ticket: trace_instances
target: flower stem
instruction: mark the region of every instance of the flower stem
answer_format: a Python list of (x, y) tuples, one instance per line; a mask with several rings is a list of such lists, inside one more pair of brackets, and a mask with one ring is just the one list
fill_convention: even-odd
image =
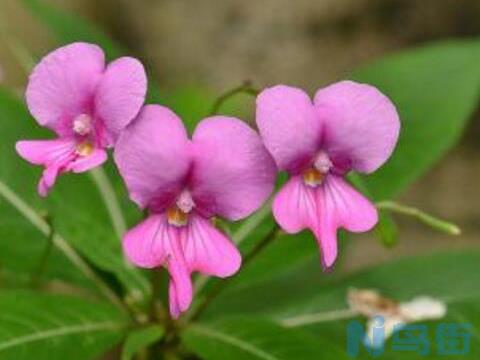
[(0, 181), (0, 197), (2, 197), (8, 202), (34, 226), (47, 237), (52, 232), (52, 242), (86, 277), (94, 283), (102, 294), (114, 304), (122, 310), (126, 310), (126, 307), (118, 296), (95, 272), (90, 266), (70, 245), (66, 240), (57, 233), (53, 232), (47, 222), (32, 208), (11, 189), (4, 183)]
[(125, 219), (122, 212), (121, 208), (112, 185), (107, 175), (102, 167), (97, 167), (89, 172), (93, 181), (97, 187), (111, 219), (113, 227), (118, 238), (121, 239), (127, 228)]
[[(201, 303), (192, 311), (191, 316), (187, 316), (187, 320), (192, 321), (198, 319), (216, 297), (227, 287), (230, 282), (226, 281), (217, 282)], [(276, 238), (280, 231), (280, 229), (276, 224), (269, 233), (259, 242), (255, 246), (244, 258), (242, 262), (242, 266), (245, 266), (260, 253)]]
[(219, 96), (214, 103), (210, 111), (210, 115), (216, 115), (225, 102), (231, 98), (239, 94), (246, 94), (254, 96), (258, 96), (259, 90), (254, 88), (250, 81), (245, 81), (243, 84), (228, 91)]
[(376, 204), (377, 208), (393, 212), (412, 217), (436, 230), (452, 235), (457, 235), (461, 234), (461, 229), (456, 225), (447, 221), (438, 218), (426, 213), (419, 209), (412, 207), (407, 206), (391, 201), (381, 201)]

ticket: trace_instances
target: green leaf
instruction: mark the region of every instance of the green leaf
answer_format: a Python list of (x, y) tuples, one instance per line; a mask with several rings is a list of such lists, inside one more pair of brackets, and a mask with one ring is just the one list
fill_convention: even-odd
[(47, 208), (52, 215), (54, 224), (57, 231), (68, 236), (67, 240), (80, 252), (102, 270), (115, 274), (130, 296), (137, 301), (144, 302), (151, 295), (151, 289), (146, 276), (138, 269), (129, 264), (124, 257), (121, 245), (121, 240), (112, 226), (112, 222), (102, 199), (101, 194), (87, 174), (65, 174), (60, 177), (49, 195), (47, 202)]
[(348, 359), (334, 344), (324, 341), (321, 337), (315, 338), (306, 333), (286, 329), (266, 320), (247, 318), (232, 318), (213, 323), (202, 323), (189, 325), (181, 335), (185, 346), (191, 351), (206, 359), (213, 360), (222, 360), (226, 359), (233, 360), (290, 360), (333, 359), (337, 360)]
[[(366, 320), (355, 316), (348, 308), (346, 301), (346, 295), (349, 288), (366, 289), (375, 289), (385, 296), (398, 301), (408, 301), (418, 296), (429, 296), (444, 302), (447, 306), (447, 313), (444, 318), (433, 321), (420, 322), (428, 326), (429, 333), (428, 339), (432, 350), (428, 356), (420, 356), (414, 352), (394, 351), (391, 346), (392, 340), (387, 341), (385, 354), (377, 358), (406, 360), (415, 359), (438, 359), (436, 330), (438, 325), (447, 323), (460, 324), (468, 324), (472, 325), (470, 352), (461, 359), (478, 359), (480, 355), (480, 290), (477, 285), (480, 281), (478, 266), (480, 259), (480, 250), (474, 249), (407, 258), (383, 265), (364, 270), (317, 290), (317, 295), (312, 292), (310, 296), (301, 295), (297, 303), (288, 305), (281, 309), (277, 309), (270, 315), (281, 324), (293, 329), (301, 329), (336, 343), (347, 344), (347, 326), (350, 320), (358, 320), (365, 324)], [(363, 348), (360, 359), (370, 359)]]
[(440, 160), (445, 153), (455, 145), (477, 105), (480, 87), (480, 44), (479, 40), (469, 41), (461, 41), (457, 40), (410, 50), (381, 59), (354, 73), (353, 79), (375, 85), (390, 97), (400, 113), (402, 126), (398, 145), (391, 159), (378, 171), (364, 179), (366, 185), (376, 200), (388, 199), (398, 194)]
[(164, 329), (159, 325), (152, 325), (147, 327), (138, 329), (131, 332), (128, 336), (123, 347), (122, 356), (122, 360), (132, 360), (135, 354), (139, 353), (150, 345), (158, 341), (163, 337), (164, 333)]
[(79, 360), (88, 360), (98, 357), (117, 344), (123, 337), (129, 324), (128, 320), (123, 313), (119, 312), (108, 304), (89, 302), (75, 298), (64, 296), (43, 295), (38, 293), (9, 291), (0, 293), (0, 307), (2, 311), (0, 315), (0, 359), (5, 360), (41, 360), (45, 359), (52, 360), (60, 359)]
[[(477, 359), (480, 351), (480, 289), (476, 284), (480, 283), (480, 274), (477, 270), (480, 262), (480, 249), (469, 249), (459, 251), (442, 252), (437, 254), (403, 258), (394, 262), (366, 269), (347, 276), (335, 275), (330, 279), (316, 268), (307, 267), (298, 272), (274, 281), (237, 291), (220, 298), (220, 302), (215, 303), (213, 314), (217, 317), (221, 314), (241, 314), (245, 316), (259, 316), (266, 317), (289, 329), (308, 331), (315, 337), (342, 346), (342, 350), (346, 355), (347, 327), (350, 320), (358, 320), (365, 323), (365, 319), (358, 318), (349, 309), (346, 299), (348, 290), (352, 288), (363, 289), (375, 289), (385, 296), (398, 301), (408, 301), (418, 296), (430, 296), (447, 303), (447, 316), (437, 321), (425, 323), (431, 331), (430, 343), (435, 346), (435, 328), (440, 323), (471, 323), (474, 328), (472, 335), (472, 350), (468, 358)], [(410, 353), (392, 351), (388, 342), (386, 354), (381, 359), (423, 359)], [(427, 359), (439, 359), (435, 348)], [(363, 352), (359, 359), (371, 359)]]
[(41, 0), (23, 0), (24, 5), (36, 16), (43, 22), (48, 25), (61, 43), (65, 44), (80, 41), (90, 42), (100, 45), (105, 51), (108, 59), (113, 59), (125, 54), (126, 50), (120, 45), (114, 41), (101, 30), (94, 25), (78, 16), (56, 8)]
[(67, 283), (79, 287), (91, 289), (95, 289), (94, 285), (78, 270), (58, 248), (52, 249), (47, 266), (43, 268), (44, 272), (40, 274), (36, 273), (42, 268), (41, 263), (44, 252), (47, 251), (49, 246), (47, 236), (38, 231), (26, 218), (20, 217), (14, 208), (0, 196), (0, 283), (2, 288), (9, 287), (23, 287), (32, 285), (35, 276), (43, 282), (58, 282)]
[(272, 278), (284, 275), (301, 265), (319, 256), (316, 242), (312, 234), (308, 231), (304, 231), (298, 235), (293, 236), (288, 234), (283, 234), (279, 236), (266, 248), (251, 263), (246, 265), (242, 270), (232, 281), (232, 288), (239, 289), (257, 284)]
[[(342, 313), (347, 310), (346, 295), (349, 288), (368, 289), (375, 289), (384, 295), (399, 301), (407, 301), (417, 296), (424, 295), (433, 297), (452, 304), (469, 299), (480, 299), (480, 288), (474, 285), (480, 283), (480, 274), (477, 270), (480, 259), (480, 250), (476, 249), (456, 251), (443, 252), (432, 255), (425, 255), (405, 258), (386, 264), (370, 268), (348, 276), (323, 287), (320, 292), (311, 291), (309, 296), (306, 292), (294, 302), (274, 311), (276, 317), (286, 324), (298, 323), (298, 325), (319, 322), (335, 313)], [(307, 282), (306, 287), (311, 286)]]

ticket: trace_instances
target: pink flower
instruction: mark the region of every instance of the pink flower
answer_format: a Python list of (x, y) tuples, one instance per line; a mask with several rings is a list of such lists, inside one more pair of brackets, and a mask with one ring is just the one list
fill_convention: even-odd
[(180, 119), (170, 110), (161, 106), (151, 105), (144, 107), (139, 116), (120, 137), (114, 153), (115, 160), (128, 189), (131, 199), (141, 207), (150, 209), (150, 216), (127, 233), (123, 240), (124, 251), (133, 264), (146, 268), (166, 267), (171, 277), (169, 292), (171, 314), (176, 317), (188, 308), (192, 299), (192, 288), (190, 274), (195, 271), (220, 277), (232, 276), (239, 268), (241, 263), (241, 255), (225, 234), (215, 228), (211, 220), (213, 216), (219, 216), (233, 221), (245, 218), (260, 207), (272, 191), (276, 173), (274, 161), (264, 147), (259, 135), (242, 121), (224, 116), (214, 116), (199, 123), (190, 141)]
[(305, 92), (299, 89), (280, 85), (264, 90), (257, 98), (256, 120), (262, 137), (267, 148), (273, 156), (280, 170), (285, 170), (290, 174), (290, 178), (276, 196), (273, 205), (273, 214), (279, 225), (288, 233), (297, 233), (306, 228), (310, 229), (314, 234), (321, 250), (321, 257), (324, 268), (330, 268), (334, 263), (337, 256), (337, 244), (336, 233), (338, 228), (344, 228), (353, 232), (362, 232), (370, 230), (379, 221), (375, 206), (346, 182), (343, 177), (352, 169), (361, 173), (371, 173), (381, 166), (390, 156), (398, 139), (400, 124), (397, 112), (393, 104), (374, 87), (349, 81), (343, 81), (317, 91), (313, 103)]
[(31, 163), (37, 165), (43, 165), (45, 169), (38, 186), (38, 191), (41, 196), (46, 196), (59, 174), (71, 171), (77, 173), (86, 171), (102, 164), (107, 158), (106, 148), (113, 146), (120, 133), (138, 113), (145, 99), (147, 84), (145, 70), (138, 60), (127, 57), (120, 58), (105, 66), (104, 52), (97, 46), (85, 43), (74, 43), (58, 49), (46, 56), (33, 70), (26, 91), (26, 99), (30, 112), (39, 124), (52, 130), (57, 134), (57, 138), (52, 140), (18, 141), (16, 147), (18, 154)]

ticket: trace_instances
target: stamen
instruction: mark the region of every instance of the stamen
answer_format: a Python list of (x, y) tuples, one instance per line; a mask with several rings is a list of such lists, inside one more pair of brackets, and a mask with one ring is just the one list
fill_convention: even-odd
[(303, 173), (303, 179), (306, 185), (313, 187), (316, 187), (322, 184), (325, 175), (314, 168), (310, 168)]
[(81, 114), (75, 118), (73, 122), (73, 131), (77, 134), (83, 136), (84, 136), (90, 133), (92, 129), (92, 119), (90, 115), (86, 114)]
[(316, 155), (315, 159), (314, 164), (315, 169), (324, 174), (328, 173), (332, 167), (333, 165), (328, 155), (325, 151), (321, 151)]
[(188, 213), (183, 212), (183, 211), (176, 206), (174, 206), (167, 209), (167, 219), (169, 224), (175, 226), (179, 227), (187, 225), (188, 221)]
[(76, 145), (76, 153), (81, 156), (83, 157), (88, 156), (92, 154), (94, 150), (94, 148), (93, 144), (89, 141), (85, 141)]
[(195, 204), (189, 191), (188, 190), (184, 190), (177, 199), (176, 204), (179, 209), (185, 213), (187, 213), (191, 212), (191, 211), (195, 205)]
[(333, 165), (327, 153), (323, 150), (318, 152), (314, 159), (313, 166), (304, 172), (303, 173), (303, 179), (306, 185), (313, 187), (317, 187), (317, 186), (321, 185), (325, 177), (330, 171)]

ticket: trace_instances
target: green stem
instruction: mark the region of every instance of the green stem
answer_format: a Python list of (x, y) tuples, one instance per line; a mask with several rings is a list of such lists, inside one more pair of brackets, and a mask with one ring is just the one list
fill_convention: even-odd
[(426, 213), (419, 209), (412, 207), (407, 206), (391, 201), (383, 201), (376, 204), (377, 208), (385, 210), (412, 217), (425, 224), (439, 231), (452, 235), (457, 235), (461, 234), (461, 229), (456, 225), (447, 221), (438, 218)]
[[(186, 321), (192, 321), (198, 319), (216, 297), (227, 287), (230, 282), (226, 281), (221, 281), (216, 283), (212, 289), (200, 304), (192, 311), (191, 315), (186, 317)], [(244, 258), (242, 262), (242, 266), (245, 266), (249, 263), (260, 253), (276, 238), (280, 231), (280, 229), (276, 224), (269, 233), (259, 242), (255, 246)]]
[[(57, 233), (54, 232), (52, 239), (53, 243), (70, 261), (74, 265), (89, 279), (94, 283), (102, 294), (114, 304), (122, 310), (126, 309), (123, 303), (114, 291), (108, 286), (70, 245), (66, 240)], [(14, 207), (20, 213), (28, 220), (42, 233), (46, 236), (50, 235), (51, 230), (47, 222), (41, 216), (13, 191), (4, 183), (0, 181), (0, 197), (2, 197)]]
[(253, 87), (250, 81), (245, 81), (243, 84), (228, 91), (223, 94), (217, 98), (212, 107), (209, 115), (213, 115), (218, 114), (220, 109), (226, 101), (235, 96), (239, 94), (246, 94), (254, 96), (258, 96), (259, 90)]
[(126, 222), (124, 217), (119, 203), (112, 185), (107, 175), (102, 167), (97, 167), (89, 172), (93, 181), (97, 187), (108, 212), (117, 236), (120, 240), (127, 229)]

